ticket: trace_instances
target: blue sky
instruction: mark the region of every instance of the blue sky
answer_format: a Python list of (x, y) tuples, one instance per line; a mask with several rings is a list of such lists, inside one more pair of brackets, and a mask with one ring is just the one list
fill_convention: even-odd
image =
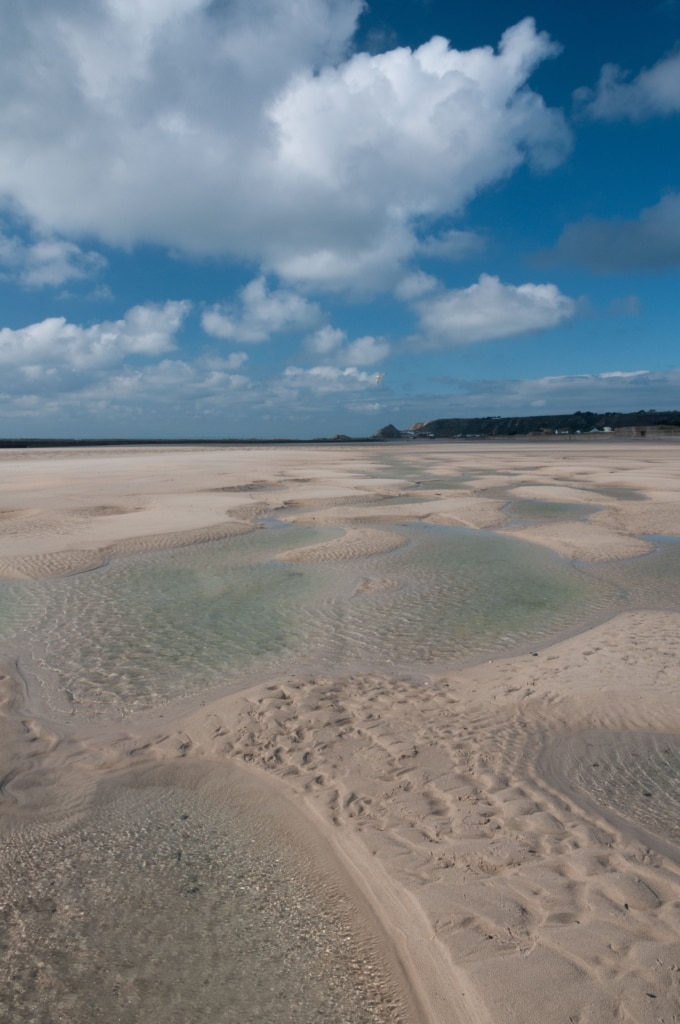
[(0, 436), (297, 437), (370, 434), (390, 421), (401, 427), (435, 417), (679, 408), (678, 273), (680, 266), (680, 0), (602, 4), (486, 0), (465, 4), (442, 0), (66, 0), (29, 0), (0, 8)]

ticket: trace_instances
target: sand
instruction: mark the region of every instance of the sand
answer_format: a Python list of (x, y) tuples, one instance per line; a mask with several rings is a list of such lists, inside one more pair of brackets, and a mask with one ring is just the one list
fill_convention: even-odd
[[(334, 675), (307, 672), (263, 680), (246, 691), (187, 701), (109, 721), (54, 715), (11, 659), (2, 664), (0, 826), (15, 848), (36, 821), (44, 830), (66, 828), (128, 774), (192, 764), (238, 770), (277, 802), (286, 801), (320, 840), (319, 856), (353, 894), (398, 1001), (397, 1019), (443, 1024), (528, 1024), (680, 1021), (680, 845), (634, 813), (639, 793), (609, 806), (591, 792), (578, 771), (604, 763), (607, 736), (625, 749), (626, 736), (660, 736), (675, 744), (680, 733), (680, 614), (659, 595), (574, 635), (512, 657), (408, 677), (369, 663)], [(369, 558), (404, 542), (395, 527), (408, 521), (507, 531), (577, 561), (610, 565), (654, 550), (652, 535), (680, 536), (680, 463), (673, 443), (587, 439), (529, 443), (425, 443), (324, 447), (62, 450), (1, 453), (0, 571), (6, 578), (35, 578), (84, 571), (121, 554), (202, 541), (256, 528), (262, 516), (335, 526), (344, 531), (334, 540), (291, 552), (288, 558), (326, 561)], [(529, 524), (512, 518), (512, 501), (592, 505), (585, 518), (557, 517)], [(390, 586), (368, 561), (365, 587)]]

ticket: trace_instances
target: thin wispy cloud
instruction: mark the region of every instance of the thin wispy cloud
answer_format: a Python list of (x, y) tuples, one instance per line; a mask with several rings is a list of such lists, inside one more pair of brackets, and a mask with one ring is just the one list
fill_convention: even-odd
[(604, 64), (596, 89), (582, 88), (576, 90), (574, 96), (578, 109), (582, 115), (594, 119), (612, 121), (626, 119), (638, 121), (657, 116), (676, 114), (680, 112), (680, 52), (676, 52), (660, 60), (650, 68), (644, 69), (634, 76), (614, 64)]

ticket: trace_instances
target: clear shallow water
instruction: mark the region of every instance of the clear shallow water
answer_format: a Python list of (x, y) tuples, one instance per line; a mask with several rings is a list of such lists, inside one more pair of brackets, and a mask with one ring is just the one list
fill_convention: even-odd
[(571, 785), (605, 808), (611, 809), (655, 834), (680, 845), (680, 736), (670, 734), (629, 732), (623, 733), (603, 732), (585, 735), (580, 745), (581, 756), (576, 759), (567, 757), (564, 772)]
[(583, 519), (598, 510), (598, 506), (585, 503), (547, 501), (536, 499), (514, 499), (503, 510), (513, 521), (524, 524), (528, 524), (566, 520)]
[(407, 458), (384, 454), (382, 460), (382, 469), (376, 470), (375, 475), (377, 479), (381, 477), (392, 479), (399, 478), (409, 486), (432, 490), (455, 490), (463, 487), (470, 481), (476, 478), (469, 472), (452, 472), (451, 474), (441, 473), (438, 466), (434, 472), (429, 472), (427, 466), (423, 466), (418, 459), (411, 461)]
[(584, 488), (592, 492), (594, 496), (600, 495), (618, 500), (629, 501), (646, 501), (647, 497), (643, 492), (621, 485), (599, 485), (595, 487), (583, 484)]
[(588, 575), (614, 587), (618, 588), (628, 607), (667, 608), (676, 611), (680, 605), (680, 542), (678, 538), (649, 537), (651, 541), (657, 545), (657, 549), (649, 554), (623, 561), (615, 561), (584, 568)]
[[(309, 663), (336, 672), (354, 661), (385, 667), (446, 664), (455, 659), (507, 652), (578, 626), (585, 618), (680, 586), (679, 562), (655, 556), (583, 572), (541, 548), (490, 533), (438, 527), (403, 527), (407, 547), (353, 562), (296, 565), (275, 560), (282, 550), (335, 537), (340, 531), (289, 526), (183, 549), (116, 560), (100, 570), (60, 580), (0, 584), (0, 637), (18, 654), (23, 668), (74, 707), (100, 714), (146, 706), (190, 691), (234, 685)], [(53, 1020), (165, 1024), (208, 1024), (323, 1020), (335, 1024), (401, 1020), (380, 964), (348, 924), (353, 915), (346, 896), (281, 839), (270, 819), (251, 813), (238, 798), (226, 810), (175, 787), (139, 785), (87, 813), (57, 836), (40, 829), (16, 846), (4, 843), (1, 876), (13, 902), (2, 957), (13, 971), (5, 996), (16, 1024)], [(591, 790), (611, 783), (585, 777), (578, 784)], [(644, 811), (653, 808), (649, 784), (640, 798)], [(618, 766), (605, 774), (618, 779)]]
[(413, 526), (400, 528), (408, 544), (394, 552), (346, 562), (288, 563), (275, 560), (281, 551), (335, 537), (342, 531), (294, 526), (267, 530), (211, 543), (114, 561), (101, 569), (66, 579), (0, 584), (0, 635), (18, 652), (24, 673), (41, 680), (58, 701), (98, 713), (150, 706), (161, 700), (215, 687), (237, 687), (256, 677), (303, 668), (337, 670), (358, 661), (392, 667), (430, 665), (483, 654), (501, 654), (576, 627), (585, 617), (621, 605), (620, 586), (584, 574), (548, 551), (513, 538), (459, 528)]
[(591, 612), (617, 598), (613, 589), (589, 579), (543, 548), (492, 533), (456, 528), (415, 525), (400, 530), (410, 541), (409, 545), (372, 561), (378, 578), (394, 585), (355, 593), (352, 600), (338, 601), (320, 610), (335, 660), (375, 660), (382, 665), (432, 665), (484, 654), (501, 654), (570, 628), (583, 619), (584, 608)]
[(4, 837), (0, 857), (4, 925), (0, 937), (0, 1018), (18, 1024), (66, 1021), (70, 1024), (293, 1024), (402, 1024), (407, 1019), (398, 986), (353, 898), (320, 860), (306, 833), (284, 823), (291, 811), (260, 806), (257, 788), (228, 776), (225, 783), (193, 766), (163, 775), (138, 773), (105, 792), (86, 816), (58, 830), (29, 825)]
[(303, 544), (312, 544), (338, 536), (341, 530), (292, 527), (284, 529), (264, 529), (233, 539), (117, 560), (98, 570), (62, 579), (0, 585), (0, 612), (5, 605), (13, 609), (0, 626), (0, 637), (19, 645), (23, 672), (38, 678), (68, 701), (94, 710), (151, 705), (154, 701), (239, 679), (252, 664), (272, 665), (276, 659), (301, 653), (300, 609), (311, 601), (311, 593), (329, 598), (332, 581), (317, 579), (313, 570), (303, 574), (297, 566), (273, 560), (276, 554)]

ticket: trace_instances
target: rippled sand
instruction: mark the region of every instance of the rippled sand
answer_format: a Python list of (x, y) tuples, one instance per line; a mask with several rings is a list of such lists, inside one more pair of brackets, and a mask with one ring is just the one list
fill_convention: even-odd
[[(192, 1004), (209, 1020), (302, 1020), (503, 1022), (673, 1020), (680, 1002), (680, 845), (675, 810), (680, 803), (678, 664), (680, 652), (680, 492), (677, 448), (671, 444), (584, 439), (580, 442), (444, 444), (238, 449), (0, 453), (5, 484), (0, 515), (0, 629), (5, 660), (0, 724), (4, 1013), (12, 1021), (85, 1020), (95, 990), (97, 1020), (183, 1020)], [(182, 548), (203, 540), (224, 546), (242, 612), (228, 650), (220, 649), (198, 607), (226, 608), (229, 596), (210, 544)], [(285, 594), (293, 610), (257, 634), (252, 609), (285, 608)], [(192, 631), (170, 615), (173, 593), (184, 588)], [(125, 614), (125, 589), (146, 596), (147, 616)], [(247, 973), (259, 956), (257, 982)]]

